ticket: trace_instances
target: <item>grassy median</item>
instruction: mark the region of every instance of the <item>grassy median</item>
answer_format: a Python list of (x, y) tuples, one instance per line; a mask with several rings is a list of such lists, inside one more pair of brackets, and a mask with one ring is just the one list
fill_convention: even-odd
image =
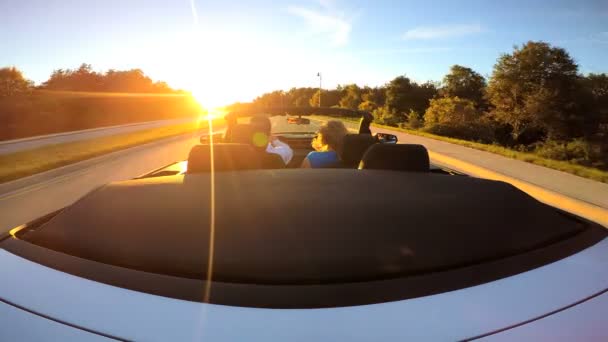
[(82, 141), (50, 145), (34, 149), (0, 156), (0, 183), (17, 179), (52, 169), (120, 150), (155, 141), (160, 139), (172, 137), (196, 131), (209, 129), (206, 122), (199, 126), (195, 123), (180, 124), (103, 137)]
[[(424, 137), (442, 141), (463, 146), (493, 153), (507, 157), (527, 162), (572, 174), (582, 177), (606, 183), (608, 183), (608, 172), (598, 169), (584, 166), (564, 161), (553, 160), (541, 157), (532, 153), (521, 152), (500, 146), (496, 145), (486, 144), (448, 137), (433, 134), (417, 130), (407, 129), (377, 124), (373, 123), (372, 126)], [(352, 122), (357, 122), (359, 120), (347, 118), (343, 121)], [(318, 117), (325, 120), (332, 119), (328, 117)]]

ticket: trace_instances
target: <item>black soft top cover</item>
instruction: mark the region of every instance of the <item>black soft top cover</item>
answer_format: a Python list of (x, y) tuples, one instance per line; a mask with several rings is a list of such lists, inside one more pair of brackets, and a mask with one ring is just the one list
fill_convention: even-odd
[(126, 181), (105, 186), (91, 193), (53, 218), (40, 228), (27, 234), (24, 238), (35, 244), (78, 257), (136, 270), (195, 279), (206, 279), (211, 230), (215, 231), (213, 280), (218, 282), (256, 284), (328, 284), (370, 281), (420, 275), (483, 263), (531, 251), (576, 234), (584, 229), (584, 225), (537, 201), (509, 184), (469, 177), (368, 170), (337, 170), (265, 170), (215, 173), (213, 194), (210, 174), (196, 174)]

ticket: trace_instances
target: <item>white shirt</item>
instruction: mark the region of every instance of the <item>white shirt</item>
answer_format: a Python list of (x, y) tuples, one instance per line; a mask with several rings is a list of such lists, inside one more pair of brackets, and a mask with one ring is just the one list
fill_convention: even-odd
[(278, 154), (282, 159), (286, 166), (290, 162), (293, 157), (293, 150), (289, 146), (289, 145), (285, 143), (280, 141), (278, 138), (273, 141), (269, 142), (266, 151), (268, 153)]

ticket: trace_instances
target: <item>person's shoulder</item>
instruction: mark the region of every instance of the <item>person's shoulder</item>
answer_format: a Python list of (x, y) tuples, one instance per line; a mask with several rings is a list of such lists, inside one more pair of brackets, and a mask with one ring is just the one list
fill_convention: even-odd
[(307, 157), (310, 158), (317, 158), (322, 156), (327, 152), (312, 151), (308, 153)]
[(334, 151), (325, 151), (321, 152), (317, 151), (311, 151), (307, 156), (310, 160), (310, 158), (317, 159), (329, 159), (333, 158), (337, 156), (337, 153)]

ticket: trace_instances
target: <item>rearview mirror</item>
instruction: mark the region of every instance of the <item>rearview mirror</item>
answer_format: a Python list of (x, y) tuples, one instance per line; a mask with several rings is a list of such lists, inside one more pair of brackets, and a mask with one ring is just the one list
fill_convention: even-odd
[(398, 139), (396, 135), (385, 133), (378, 133), (377, 132), (376, 137), (379, 142), (379, 143), (392, 144), (396, 144), (398, 141)]
[(199, 140), (201, 144), (209, 144), (211, 141), (211, 136), (213, 139), (213, 143), (219, 143), (223, 142), (223, 133), (215, 133), (211, 135), (206, 135), (200, 136), (200, 138)]

